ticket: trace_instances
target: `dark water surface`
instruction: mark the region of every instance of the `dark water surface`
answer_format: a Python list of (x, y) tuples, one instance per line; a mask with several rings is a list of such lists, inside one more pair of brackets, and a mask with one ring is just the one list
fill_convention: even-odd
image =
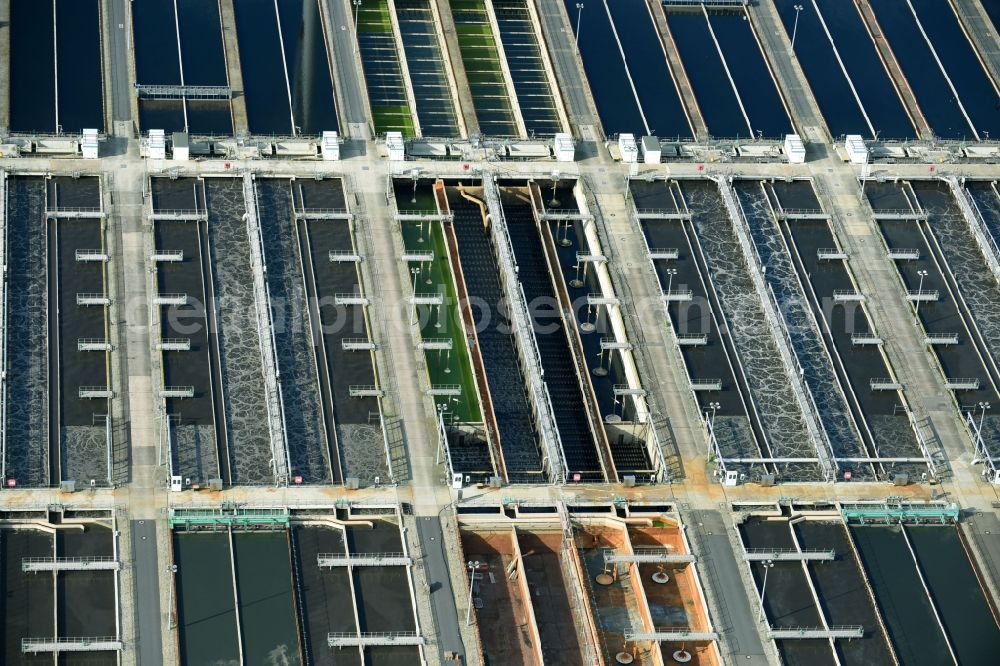
[(803, 6), (803, 10), (799, 13), (795, 47), (796, 57), (805, 74), (832, 136), (837, 137), (847, 134), (859, 134), (871, 136), (871, 131), (852, 90), (849, 82), (836, 58), (835, 51), (823, 27), (819, 16), (811, 2), (802, 3), (797, 0), (774, 0), (786, 32), (790, 40), (795, 28), (795, 5)]
[(1000, 100), (993, 82), (977, 56), (974, 48), (967, 38), (950, 4), (936, 0), (911, 0), (923, 27), (934, 46), (935, 50), (958, 93), (966, 112), (982, 138), (984, 131), (995, 138), (1000, 137)]
[(228, 536), (224, 533), (198, 534), (182, 534), (174, 534), (174, 560), (177, 567), (176, 582), (176, 603), (180, 633), (180, 654), (184, 664), (238, 663), (239, 657), (232, 569), (230, 557)]
[(985, 597), (984, 592), (970, 564), (968, 555), (955, 527), (920, 526), (907, 528), (919, 565), (936, 603), (940, 615), (960, 663), (964, 665), (987, 665), (996, 663), (996, 656), (1000, 650), (1000, 630)]
[(896, 59), (911, 87), (923, 114), (934, 133), (940, 137), (957, 139), (973, 137), (972, 129), (962, 114), (957, 100), (920, 31), (907, 3), (896, 0), (874, 0), (871, 4), (880, 26), (891, 46)]
[(656, 27), (644, 2), (610, 2), (608, 4), (642, 107), (651, 134), (667, 138), (676, 137), (691, 138), (692, 132), (671, 74)]
[(104, 129), (100, 4), (97, 0), (57, 0), (58, 91), (59, 97), (58, 120), (64, 132), (77, 133), (84, 128)]
[(722, 138), (748, 137), (751, 132), (740, 108), (738, 100), (711, 35), (709, 25), (701, 11), (668, 11), (667, 18), (669, 26), (706, 124), (711, 135)]
[(279, 16), (292, 98), (292, 109), (296, 124), (301, 132), (308, 135), (317, 135), (324, 131), (335, 131), (339, 129), (330, 70), (319, 7), (316, 0), (285, 0), (278, 3)]
[(281, 531), (256, 534), (239, 532), (233, 534), (233, 542), (244, 658), (246, 664), (266, 664), (277, 663), (292, 666), (302, 663), (298, 639), (289, 549), (288, 532)]
[(898, 526), (863, 526), (850, 528), (879, 607), (900, 661), (906, 664), (941, 664), (952, 663), (943, 635), (935, 619), (932, 607), (924, 591), (903, 536)]
[[(724, 11), (710, 14), (710, 21), (747, 114), (754, 134), (769, 138), (780, 138), (794, 130), (775, 83), (745, 12)], [(708, 99), (705, 104), (715, 104), (714, 99)]]
[[(628, 72), (617, 45), (607, 12), (602, 3), (591, 3), (591, 7), (580, 14), (578, 43), (585, 70), (605, 133), (609, 136), (625, 133), (632, 133), (637, 137), (647, 134), (646, 124), (628, 77)], [(575, 33), (578, 14), (573, 0), (564, 0)]]
[(10, 4), (10, 87), (10, 118), (12, 131), (52, 133), (56, 131), (55, 96), (55, 64), (52, 2), (34, 0), (12, 0)]
[[(841, 57), (875, 130), (881, 138), (890, 139), (915, 138), (916, 131), (904, 107), (857, 10), (853, 3), (840, 0), (814, 0), (817, 5), (836, 44)], [(789, 7), (782, 11), (783, 15), (795, 12)], [(796, 4), (790, 0), (775, 0), (780, 3)], [(815, 81), (814, 86), (822, 86), (822, 81)], [(799, 3), (809, 7), (810, 3)]]

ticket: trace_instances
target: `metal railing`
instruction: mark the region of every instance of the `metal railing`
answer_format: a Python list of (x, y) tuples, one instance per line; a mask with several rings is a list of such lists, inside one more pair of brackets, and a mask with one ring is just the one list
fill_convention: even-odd
[(150, 260), (155, 263), (162, 262), (182, 262), (184, 258), (184, 254), (183, 250), (162, 250), (150, 255)]
[(102, 249), (77, 249), (75, 252), (75, 260), (78, 262), (104, 262), (108, 261), (109, 257), (108, 253)]
[(111, 636), (103, 636), (101, 637), (60, 638), (23, 638), (21, 642), (21, 652), (27, 654), (69, 652), (114, 651), (119, 651), (123, 649), (123, 642), (118, 638)]
[(827, 628), (821, 627), (810, 627), (768, 628), (767, 633), (770, 638), (778, 640), (803, 639), (827, 639), (836, 638), (841, 639), (860, 638), (864, 637), (864, 628), (859, 625), (848, 625), (838, 626), (832, 625)]
[(76, 305), (110, 305), (110, 299), (106, 294), (98, 293), (76, 293)]
[(907, 290), (907, 299), (912, 302), (934, 302), (939, 300), (940, 296), (939, 290), (929, 290), (919, 289), (917, 290)]
[(347, 220), (353, 217), (350, 211), (346, 209), (326, 208), (313, 208), (293, 209), (294, 215), (297, 219), (308, 220)]
[(155, 209), (149, 215), (149, 219), (155, 221), (159, 220), (168, 221), (207, 221), (207, 211), (198, 209)]
[(923, 220), (927, 218), (927, 212), (922, 210), (902, 209), (883, 209), (872, 211), (873, 220)]
[[(1, 279), (2, 287), (2, 302), (0, 312), (0, 336), (2, 336), (2, 353), (0, 353), (0, 377), (7, 378), (8, 329), (7, 322), (8, 288), (8, 279)], [(6, 422), (7, 412), (6, 408), (8, 381), (0, 381), (0, 478), (6, 479), (7, 446), (7, 433)], [(8, 263), (8, 255), (6, 217), (7, 206), (6, 189), (7, 173), (0, 168), (0, 247), (3, 253), (0, 259), (1, 265), (6, 267)]]
[(691, 219), (691, 214), (687, 212), (680, 212), (675, 209), (642, 209), (636, 208), (635, 212), (638, 219), (643, 220), (648, 219), (671, 220), (687, 220)]
[(865, 300), (865, 297), (855, 289), (835, 289), (833, 292), (833, 297), (834, 301), (844, 302), (849, 301), (861, 302)]
[(78, 390), (78, 395), (80, 399), (109, 399), (113, 397), (112, 391), (107, 386), (81, 386)]
[(226, 100), (233, 98), (233, 92), (231, 86), (183, 85), (153, 85), (136, 83), (135, 88), (139, 99), (178, 100)]
[(872, 378), (869, 383), (870, 385), (870, 389), (874, 391), (883, 390), (895, 391), (902, 388), (901, 384), (892, 378)]
[(774, 212), (778, 219), (787, 220), (793, 220), (797, 219), (804, 220), (826, 220), (830, 218), (830, 215), (822, 210), (798, 208), (787, 208), (781, 207)]
[(23, 572), (54, 571), (110, 570), (116, 570), (121, 568), (121, 562), (114, 557), (104, 556), (96, 556), (94, 557), (70, 557), (22, 558), (22, 564), (21, 568)]
[(831, 561), (835, 559), (837, 553), (832, 549), (808, 549), (786, 548), (779, 548), (775, 549), (745, 549), (742, 557), (747, 561)]
[(376, 385), (349, 385), (349, 395), (352, 397), (382, 397), (382, 392)]
[(406, 645), (411, 646), (424, 645), (425, 639), (416, 631), (399, 631), (397, 632), (328, 632), (327, 637), (328, 647), (388, 646), (395, 645)]
[(413, 559), (402, 552), (352, 553), (346, 555), (337, 553), (317, 553), (317, 565), (321, 567), (372, 566), (408, 566), (413, 564)]
[(64, 218), (68, 219), (77, 218), (87, 218), (104, 217), (105, 213), (102, 207), (71, 207), (62, 206), (54, 208), (45, 207), (44, 216), (48, 218)]
[(704, 5), (710, 7), (737, 7), (749, 5), (749, 0), (661, 0), (662, 4), (667, 7), (672, 6), (700, 6)]
[(107, 339), (85, 338), (79, 338), (77, 342), (77, 347), (78, 351), (111, 351), (112, 347), (111, 343)]

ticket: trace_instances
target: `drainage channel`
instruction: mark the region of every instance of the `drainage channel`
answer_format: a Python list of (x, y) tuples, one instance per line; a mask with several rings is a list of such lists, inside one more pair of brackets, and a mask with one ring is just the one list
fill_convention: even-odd
[(168, 132), (185, 131), (204, 135), (233, 133), (233, 113), (228, 95), (223, 92), (229, 87), (225, 58), (221, 20), (218, 5), (190, 0), (141, 0), (132, 4), (133, 32), (136, 45), (134, 55), (138, 88), (139, 125), (144, 129), (162, 129)]
[[(464, 136), (457, 111), (457, 97), (453, 80), (446, 66), (447, 58), (435, 7), (430, 0), (393, 0), (401, 44), (411, 82), (411, 89), (421, 91), (413, 100), (422, 136), (452, 138)], [(389, 73), (383, 69), (383, 76), (388, 77)], [(367, 93), (372, 96), (372, 90), (370, 86)], [(405, 132), (406, 128), (397, 128)]]
[(690, 387), (700, 408), (717, 459), (725, 470), (748, 476), (770, 474), (774, 465), (754, 462), (765, 457), (766, 437), (742, 367), (739, 363), (731, 335), (720, 334), (728, 329), (721, 310), (706, 280), (697, 246), (692, 240), (689, 221), (690, 214), (679, 182), (631, 180), (629, 189), (646, 242), (649, 259), (658, 277), (668, 320), (685, 364)]
[(317, 0), (234, 0), (236, 35), (240, 45), (239, 56), (245, 90), (249, 129), (254, 134), (291, 136), (314, 135), (339, 129), (322, 12)]
[(750, 18), (744, 7), (738, 11), (719, 9), (710, 10), (703, 4), (699, 10), (667, 8), (667, 21), (710, 133), (717, 137), (736, 138), (740, 137), (771, 138), (782, 136), (792, 130), (792, 124), (754, 31)]
[(480, 129), (483, 135), (501, 137), (521, 136), (522, 131), (513, 91), (504, 70), (505, 65), (494, 30), (486, 0), (449, 0), (456, 29), (459, 48), (466, 72)]
[(96, 0), (12, 0), (10, 8), (10, 129), (15, 132), (52, 134), (79, 133), (85, 128), (94, 128), (103, 131), (105, 127), (101, 43), (102, 26), (101, 3)]
[(911, 479), (920, 478), (927, 470), (913, 420), (902, 390), (893, 377), (891, 365), (884, 351), (884, 334), (872, 329), (865, 302), (866, 295), (860, 293), (844, 254), (831, 260), (825, 250), (839, 251), (842, 247), (834, 233), (828, 216), (823, 210), (812, 189), (775, 181), (772, 186), (779, 214), (778, 228), (788, 248), (814, 317), (819, 324), (823, 341), (831, 358), (865, 445), (863, 460), (839, 460), (844, 480), (851, 480), (856, 470), (864, 479), (870, 475), (866, 463), (872, 463), (877, 478), (886, 479), (898, 472), (908, 473)]
[(494, 250), (493, 228), (487, 227), (484, 218), (484, 203), (481, 190), (448, 186), (447, 191), (448, 206), (455, 217), (451, 227), (466, 297), (482, 304), (489, 309), (476, 320), (475, 334), (487, 384), (487, 390), (497, 426), (497, 437), (503, 452), (503, 463), (508, 481), (519, 483), (540, 483), (547, 479), (543, 464), (544, 450), (535, 414), (541, 411), (535, 400), (547, 404), (547, 396), (535, 396), (528, 375), (530, 369), (525, 354), (534, 354), (533, 346), (523, 351), (532, 342), (523, 340), (518, 333), (506, 334), (502, 329), (508, 316), (510, 306), (505, 299), (501, 280), (509, 280), (514, 276), (502, 276)]
[[(867, 454), (859, 429), (823, 340), (820, 328), (806, 297), (794, 265), (791, 251), (779, 230), (775, 206), (772, 202), (778, 200), (769, 184), (761, 181), (738, 181), (733, 185), (747, 219), (749, 231), (762, 265), (766, 267), (765, 278), (785, 323), (790, 342), (810, 397), (831, 445), (834, 458), (865, 458)], [(842, 465), (838, 459), (837, 468), (848, 469), (859, 478), (874, 478), (872, 467), (861, 462), (846, 462)], [(799, 187), (812, 189), (808, 183), (800, 182)]]
[[(884, 139), (911, 139), (917, 136), (916, 128), (883, 64), (854, 3), (837, 0), (813, 0), (803, 3), (792, 0), (774, 0), (789, 38), (796, 32), (795, 52), (833, 136), (854, 133), (860, 133)], [(799, 23), (797, 31), (794, 26), (797, 14)]]
[(310, 318), (314, 325), (313, 340), (317, 345), (319, 372), (327, 378), (320, 385), (332, 388), (325, 414), (328, 434), (335, 432), (336, 451), (330, 453), (336, 484), (353, 478), (366, 485), (392, 480), (382, 407), (383, 385), (376, 371), (375, 344), (368, 305), (371, 289), (378, 289), (362, 279), (361, 263), (371, 250), (370, 243), (364, 243), (364, 231), (350, 213), (346, 202), (344, 182), (338, 179), (296, 181), (293, 187), (293, 205), (298, 219), (301, 256), (308, 256), (311, 274), (306, 287), (314, 294)]
[[(984, 69), (976, 60), (971, 46), (957, 25), (957, 18), (949, 7), (936, 3), (944, 12), (928, 9), (925, 3), (916, 3), (921, 9), (920, 13), (910, 0), (902, 2), (875, 0), (870, 3), (879, 24), (890, 44), (901, 69), (912, 87), (918, 103), (931, 128), (937, 136), (954, 139), (979, 138), (976, 119), (988, 120), (994, 129), (1000, 116), (991, 100), (997, 97), (996, 88), (991, 85)], [(976, 111), (983, 111), (986, 115), (975, 114), (976, 120), (969, 114), (965, 97), (970, 103), (978, 96), (983, 96), (976, 105)], [(930, 35), (961, 40), (940, 44), (940, 49)], [(928, 31), (925, 27), (925, 21), (939, 23)], [(952, 79), (953, 75), (960, 75), (961, 79)], [(952, 72), (951, 66), (960, 68)], [(956, 88), (956, 80), (962, 88)], [(977, 69), (968, 69), (970, 64)]]

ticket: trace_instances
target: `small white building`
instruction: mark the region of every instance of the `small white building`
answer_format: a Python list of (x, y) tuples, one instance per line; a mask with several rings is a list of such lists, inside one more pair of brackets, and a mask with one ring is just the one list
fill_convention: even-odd
[(150, 159), (156, 159), (161, 160), (166, 159), (166, 149), (165, 132), (161, 129), (151, 129), (148, 134), (147, 151), (147, 157)]
[(625, 163), (637, 163), (638, 159), (638, 148), (633, 134), (629, 133), (621, 133), (618, 139), (618, 145), (621, 157), (621, 161)]
[(659, 164), (661, 159), (661, 150), (659, 140), (656, 136), (643, 136), (641, 142), (644, 164)]
[(190, 158), (190, 153), (189, 136), (187, 132), (174, 132), (172, 136), (172, 159), (176, 161), (188, 161)]
[(868, 150), (861, 135), (847, 135), (845, 138), (844, 149), (850, 163), (855, 164), (866, 164), (868, 161)]
[(340, 157), (340, 145), (337, 131), (324, 131), (322, 134), (321, 154), (324, 161), (339, 161)]
[(82, 157), (85, 159), (97, 159), (99, 156), (99, 150), (98, 129), (83, 129), (82, 133), (81, 146)]
[(390, 161), (405, 161), (405, 148), (403, 140), (402, 133), (398, 131), (392, 131), (386, 133), (386, 146), (388, 150), (388, 157)]
[(553, 143), (556, 160), (560, 162), (573, 162), (575, 158), (575, 147), (571, 135), (567, 133), (555, 133)]
[(794, 164), (801, 164), (805, 162), (806, 152), (802, 141), (799, 135), (795, 134), (787, 134), (784, 140), (784, 152), (789, 163)]

